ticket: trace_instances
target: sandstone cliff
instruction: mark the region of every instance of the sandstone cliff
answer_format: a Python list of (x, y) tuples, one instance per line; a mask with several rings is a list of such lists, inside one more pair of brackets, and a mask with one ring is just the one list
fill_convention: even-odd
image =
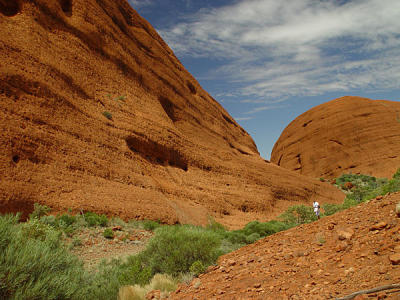
[(309, 202), (312, 197), (322, 201), (341, 202), (343, 195), (329, 186), (268, 163), (261, 158), (252, 139), (212, 97), (200, 87), (196, 80), (188, 73), (150, 24), (138, 15), (125, 0), (19, 0), (0, 2), (0, 146), (2, 150), (0, 154), (0, 212), (15, 211), (31, 212), (35, 201), (51, 206), (55, 211), (72, 210), (88, 210), (115, 215), (125, 218), (149, 218), (171, 223), (177, 222), (204, 224), (210, 215), (232, 228), (256, 218), (264, 219), (293, 204)]
[(302, 114), (287, 126), (274, 146), (271, 157), (271, 161), (282, 167), (308, 176), (330, 178), (339, 176), (344, 173), (353, 173), (370, 174), (374, 176), (390, 178), (400, 166), (400, 102), (376, 100), (357, 97), (343, 97), (318, 106)]

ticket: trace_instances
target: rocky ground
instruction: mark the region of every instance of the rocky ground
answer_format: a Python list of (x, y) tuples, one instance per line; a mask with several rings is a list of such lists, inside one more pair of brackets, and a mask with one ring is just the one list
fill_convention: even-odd
[(113, 229), (115, 235), (114, 239), (108, 239), (103, 236), (104, 228), (84, 228), (73, 234), (73, 237), (69, 238), (66, 242), (71, 245), (71, 252), (80, 258), (84, 263), (87, 268), (91, 269), (100, 263), (103, 259), (107, 260), (124, 257), (136, 254), (144, 250), (148, 241), (153, 234), (151, 231), (141, 229), (124, 227), (118, 226), (114, 226)]
[[(400, 221), (395, 212), (395, 206), (400, 200), (400, 192), (383, 197), (379, 197), (369, 202), (312, 223), (304, 225), (273, 235), (220, 258), (217, 266), (210, 267), (206, 273), (193, 280), (189, 285), (182, 284), (170, 298), (175, 299), (335, 299), (359, 291), (400, 282)], [(400, 299), (400, 289), (394, 289), (362, 296), (357, 299)]]

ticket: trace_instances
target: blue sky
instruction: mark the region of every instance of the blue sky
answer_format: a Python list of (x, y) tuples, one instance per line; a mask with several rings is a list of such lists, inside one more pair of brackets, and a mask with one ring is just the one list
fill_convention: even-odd
[(199, 82), (236, 120), (254, 139), (262, 157), (269, 158), (273, 146), (285, 127), (300, 114), (317, 105), (345, 95), (361, 96), (375, 99), (400, 100), (400, 0), (220, 0), (129, 0), (130, 4), (153, 25), (188, 70)]

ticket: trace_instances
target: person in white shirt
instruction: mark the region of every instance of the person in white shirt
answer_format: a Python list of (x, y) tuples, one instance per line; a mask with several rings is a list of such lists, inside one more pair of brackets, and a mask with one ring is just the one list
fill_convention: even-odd
[(314, 200), (313, 205), (314, 212), (319, 220), (320, 217), (320, 206), (318, 202), (316, 201), (315, 202)]

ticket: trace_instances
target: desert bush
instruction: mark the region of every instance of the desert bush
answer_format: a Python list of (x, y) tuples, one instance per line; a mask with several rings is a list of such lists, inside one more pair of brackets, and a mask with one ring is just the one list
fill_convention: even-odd
[(40, 222), (47, 225), (54, 227), (58, 226), (57, 225), (57, 221), (55, 216), (51, 215), (47, 216), (43, 216), (40, 218)]
[(76, 223), (76, 217), (72, 215), (66, 214), (62, 214), (64, 215), (57, 216), (56, 221), (57, 219), (58, 225), (59, 227), (64, 228), (68, 227)]
[(392, 180), (388, 180), (385, 178), (377, 178), (370, 176), (366, 175), (352, 174), (345, 174), (335, 180), (339, 186), (345, 182), (350, 182), (356, 187), (349, 192), (348, 191), (344, 201), (342, 205), (331, 204), (327, 204), (323, 205), (325, 211), (325, 215), (329, 215), (333, 214), (338, 211), (352, 207), (357, 205), (362, 202), (375, 198), (380, 195), (384, 195), (390, 192), (395, 192), (400, 191), (400, 167), (393, 176)]
[(398, 168), (396, 172), (394, 174), (392, 178), (392, 179), (399, 180), (400, 180), (400, 168)]
[(332, 204), (326, 203), (328, 204), (323, 204), (322, 207), (324, 211), (324, 215), (327, 216), (329, 216), (335, 214), (335, 213), (340, 211), (343, 210), (343, 206), (339, 204)]
[(259, 234), (255, 232), (256, 233), (253, 233), (250, 235), (246, 237), (246, 242), (249, 244), (253, 243), (259, 239), (261, 238), (260, 234)]
[(317, 220), (317, 218), (313, 210), (313, 207), (309, 206), (301, 205), (297, 205), (291, 207), (285, 212), (281, 215), (279, 217), (280, 220), (288, 226), (293, 227), (291, 226), (296, 226), (302, 224), (309, 223)]
[(219, 255), (221, 254), (218, 250), (221, 243), (220, 236), (213, 232), (202, 228), (191, 226), (164, 226), (156, 229), (156, 235), (150, 241), (146, 249), (142, 254), (143, 259), (147, 265), (151, 268), (153, 274), (160, 273), (164, 273), (176, 276), (182, 272), (187, 272), (192, 264), (196, 261), (200, 261), (203, 265), (207, 266), (215, 262)]
[(223, 231), (227, 231), (227, 229), (221, 224), (217, 222), (212, 218), (209, 218), (208, 225), (207, 223), (206, 229), (217, 232), (220, 231), (225, 232)]
[(36, 218), (40, 219), (42, 216), (46, 216), (51, 210), (52, 209), (44, 205), (42, 205), (38, 203), (34, 203), (34, 210), (29, 216), (30, 219)]
[(118, 280), (122, 285), (126, 285), (135, 284), (144, 285), (148, 283), (151, 279), (153, 275), (151, 271), (151, 268), (145, 265), (141, 254), (137, 255), (129, 256), (126, 261), (116, 260), (104, 265), (103, 268), (107, 272), (107, 270), (113, 270), (112, 272), (117, 274)]
[(224, 235), (224, 239), (228, 240), (230, 243), (235, 244), (246, 244), (246, 234), (241, 231), (243, 230), (240, 230), (236, 231), (226, 232)]
[(150, 220), (147, 220), (143, 221), (143, 228), (146, 230), (153, 231), (161, 226), (158, 222)]
[(105, 227), (108, 225), (108, 220), (107, 216), (103, 214), (101, 215), (91, 212), (86, 212), (85, 214), (84, 212), (84, 217), (87, 224), (87, 226), (92, 227), (98, 226)]
[(118, 217), (112, 217), (110, 223), (114, 226), (119, 226), (124, 227), (128, 224), (125, 221)]
[(17, 224), (18, 217), (12, 216), (0, 216), (0, 244), (2, 256), (0, 254), (0, 299), (69, 299), (73, 298), (78, 299), (86, 297), (85, 291), (82, 284), (86, 281), (84, 270), (80, 262), (65, 249), (60, 242), (60, 233), (55, 230), (50, 226), (40, 223), (36, 218), (24, 224)]
[(190, 266), (189, 271), (192, 273), (197, 276), (198, 275), (206, 271), (206, 266), (200, 261), (196, 261)]
[(110, 112), (106, 111), (104, 111), (103, 114), (107, 119), (112, 120), (112, 114)]
[(103, 236), (108, 239), (113, 239), (114, 237), (114, 233), (112, 229), (110, 228), (106, 228), (103, 233)]
[(77, 237), (75, 237), (72, 242), (72, 247), (74, 247), (81, 246), (82, 244), (82, 240)]
[(244, 232), (246, 236), (249, 236), (255, 233), (259, 234), (260, 237), (264, 237), (278, 232), (284, 230), (288, 229), (288, 225), (283, 222), (282, 222), (275, 220), (271, 220), (273, 221), (265, 222), (253, 221), (247, 224), (242, 231), (243, 232)]

